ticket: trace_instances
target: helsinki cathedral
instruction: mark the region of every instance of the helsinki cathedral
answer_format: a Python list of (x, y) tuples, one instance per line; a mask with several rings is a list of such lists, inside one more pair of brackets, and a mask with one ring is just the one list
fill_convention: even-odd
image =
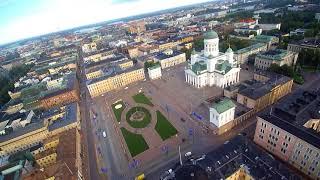
[(219, 87), (224, 88), (228, 86), (239, 82), (240, 68), (237, 62), (233, 58), (234, 54), (232, 49), (229, 47), (225, 53), (219, 52), (219, 38), (217, 32), (210, 30), (212, 31), (207, 31), (204, 35), (204, 48), (201, 52), (197, 52), (193, 50), (190, 61), (187, 66), (185, 70), (185, 79), (187, 83), (196, 87), (196, 88), (200, 88), (206, 86), (211, 86), (215, 85)]

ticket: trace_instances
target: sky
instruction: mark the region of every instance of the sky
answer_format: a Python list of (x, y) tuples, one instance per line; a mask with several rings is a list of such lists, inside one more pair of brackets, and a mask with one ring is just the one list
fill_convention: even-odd
[(124, 17), (175, 7), (209, 1), (207, 0), (0, 0), (0, 45), (31, 37), (59, 31), (76, 27)]

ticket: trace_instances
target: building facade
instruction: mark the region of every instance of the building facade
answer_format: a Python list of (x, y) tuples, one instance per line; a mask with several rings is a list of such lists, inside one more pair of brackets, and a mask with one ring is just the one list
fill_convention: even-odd
[(272, 65), (270, 64), (276, 64), (280, 66), (286, 65), (290, 66), (294, 66), (296, 64), (298, 57), (298, 53), (290, 51), (278, 49), (277, 50), (273, 50), (262, 53), (260, 53), (256, 56), (254, 66), (259, 69), (266, 70)]
[(236, 61), (240, 64), (243, 64), (248, 63), (248, 60), (251, 55), (254, 55), (260, 53), (258, 52), (262, 52), (267, 51), (267, 44), (263, 43), (257, 43), (245, 48), (239, 50), (234, 53), (234, 57)]
[(204, 36), (204, 49), (201, 53), (197, 53), (193, 51), (191, 56), (191, 60), (185, 70), (185, 81), (189, 84), (198, 88), (201, 88), (205, 86), (211, 86), (215, 85), (223, 88), (228, 86), (239, 82), (240, 68), (236, 61), (234, 59), (234, 54), (231, 48), (228, 49), (226, 53), (219, 52), (219, 38), (216, 32), (212, 31), (208, 31)]
[(102, 77), (97, 79), (93, 79), (88, 84), (87, 82), (87, 87), (91, 96), (91, 97), (95, 97), (118, 88), (124, 87), (132, 83), (145, 79), (145, 75), (144, 70), (143, 68), (139, 68), (137, 69), (136, 69), (117, 74), (115, 74), (111, 76)]
[(185, 53), (179, 52), (180, 51), (176, 51), (169, 49), (166, 50), (158, 54), (154, 57), (154, 61), (157, 62), (159, 62), (162, 69), (168, 68), (185, 62), (186, 61), (186, 57)]
[(293, 80), (287, 77), (283, 76), (281, 77), (275, 77), (266, 82), (260, 82), (241, 90), (237, 93), (237, 102), (251, 109), (255, 109), (260, 110), (276, 102), (281, 98), (290, 93), (292, 88), (293, 82)]
[(234, 119), (236, 105), (232, 102), (232, 100), (228, 98), (223, 98), (225, 99), (217, 100), (215, 101), (209, 109), (210, 115), (210, 123), (212, 123), (219, 128), (224, 125), (230, 122)]
[(304, 40), (293, 43), (289, 43), (287, 49), (289, 51), (297, 52), (298, 53), (302, 51), (303, 49), (306, 50), (310, 50), (314, 51), (318, 49), (320, 49), (320, 40), (315, 39), (311, 39), (309, 40)]
[(154, 65), (156, 66), (149, 67), (148, 70), (148, 74), (150, 79), (152, 80), (161, 78), (162, 74), (161, 72), (161, 68), (160, 65)]
[(270, 109), (270, 111), (259, 116), (258, 119), (254, 137), (254, 141), (268, 151), (282, 160), (290, 164), (308, 176), (313, 179), (319, 179), (320, 175), (320, 138), (319, 134), (320, 130), (319, 125), (319, 117), (318, 108), (320, 101), (317, 92), (299, 90), (282, 100)]

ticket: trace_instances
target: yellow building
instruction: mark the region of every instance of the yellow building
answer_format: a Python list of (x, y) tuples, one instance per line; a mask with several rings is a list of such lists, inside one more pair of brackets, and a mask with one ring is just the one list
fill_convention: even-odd
[[(87, 80), (89, 80), (101, 77), (104, 75), (104, 71), (103, 70), (105, 69), (101, 69), (99, 66), (98, 68), (94, 68), (90, 70), (87, 73), (86, 71), (86, 76)], [(120, 68), (122, 70), (129, 69), (127, 68), (133, 67), (133, 61), (131, 60), (123, 60), (119, 62), (117, 62), (117, 64)]]
[(181, 42), (175, 41), (172, 41), (168, 42), (163, 42), (158, 44), (158, 47), (159, 51), (163, 51), (169, 49), (173, 49), (177, 47), (180, 43)]
[(102, 50), (101, 50), (97, 52), (86, 54), (84, 58), (82, 59), (84, 59), (84, 63), (97, 62), (110, 58), (115, 57), (115, 55), (114, 54), (116, 50), (114, 49), (104, 49)]
[(137, 68), (133, 67), (121, 72), (113, 72), (113, 73), (100, 78), (94, 79), (88, 82), (87, 87), (91, 96), (91, 97), (95, 97), (118, 88), (126, 86), (134, 82), (140, 81), (145, 79), (144, 69), (142, 68)]
[(100, 77), (103, 75), (103, 71), (100, 69), (98, 70), (86, 73), (86, 76), (87, 80), (88, 80)]
[(293, 80), (287, 77), (283, 76), (282, 77), (278, 79), (274, 79), (269, 82), (265, 82), (257, 83), (242, 90), (237, 93), (237, 102), (246, 106), (249, 108), (258, 110), (258, 111), (276, 102), (281, 98), (286, 95), (290, 93), (292, 88), (293, 82)]
[[(43, 112), (41, 116), (37, 123), (26, 124), (25, 127), (15, 130), (9, 134), (0, 136), (0, 157), (13, 154), (24, 150), (34, 146), (38, 144), (47, 138), (59, 134), (68, 130), (78, 128), (79, 124), (80, 115), (79, 110), (77, 103), (73, 103), (68, 105), (67, 104), (68, 108), (65, 106), (53, 108)], [(52, 147), (54, 143), (52, 144), (47, 144), (46, 147)]]
[(41, 168), (45, 168), (51, 165), (56, 163), (57, 158), (57, 154), (55, 148), (50, 148), (52, 149), (46, 149), (46, 150), (35, 155), (35, 158), (36, 162), (40, 167)]
[(129, 60), (127, 61), (126, 61), (118, 63), (119, 67), (124, 70), (128, 68), (133, 67), (133, 61)]
[(251, 180), (255, 179), (250, 175), (250, 172), (249, 172), (247, 167), (244, 165), (243, 164), (240, 168), (228, 177), (227, 176), (226, 180)]

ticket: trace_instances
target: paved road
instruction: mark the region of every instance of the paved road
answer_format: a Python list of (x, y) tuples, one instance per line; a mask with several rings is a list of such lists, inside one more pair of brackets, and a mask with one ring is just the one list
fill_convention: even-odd
[(83, 145), (82, 152), (84, 158), (83, 159), (84, 163), (83, 161), (84, 172), (87, 172), (88, 176), (88, 179), (92, 179), (93, 180), (97, 179), (101, 179), (104, 177), (100, 176), (96, 161), (96, 155), (93, 133), (92, 133), (90, 117), (88, 105), (88, 93), (86, 88), (85, 79), (84, 67), (83, 63), (83, 59), (81, 50), (79, 50), (79, 66), (78, 70), (80, 87), (81, 100), (79, 104), (80, 106), (81, 123), (82, 141), (82, 147)]

